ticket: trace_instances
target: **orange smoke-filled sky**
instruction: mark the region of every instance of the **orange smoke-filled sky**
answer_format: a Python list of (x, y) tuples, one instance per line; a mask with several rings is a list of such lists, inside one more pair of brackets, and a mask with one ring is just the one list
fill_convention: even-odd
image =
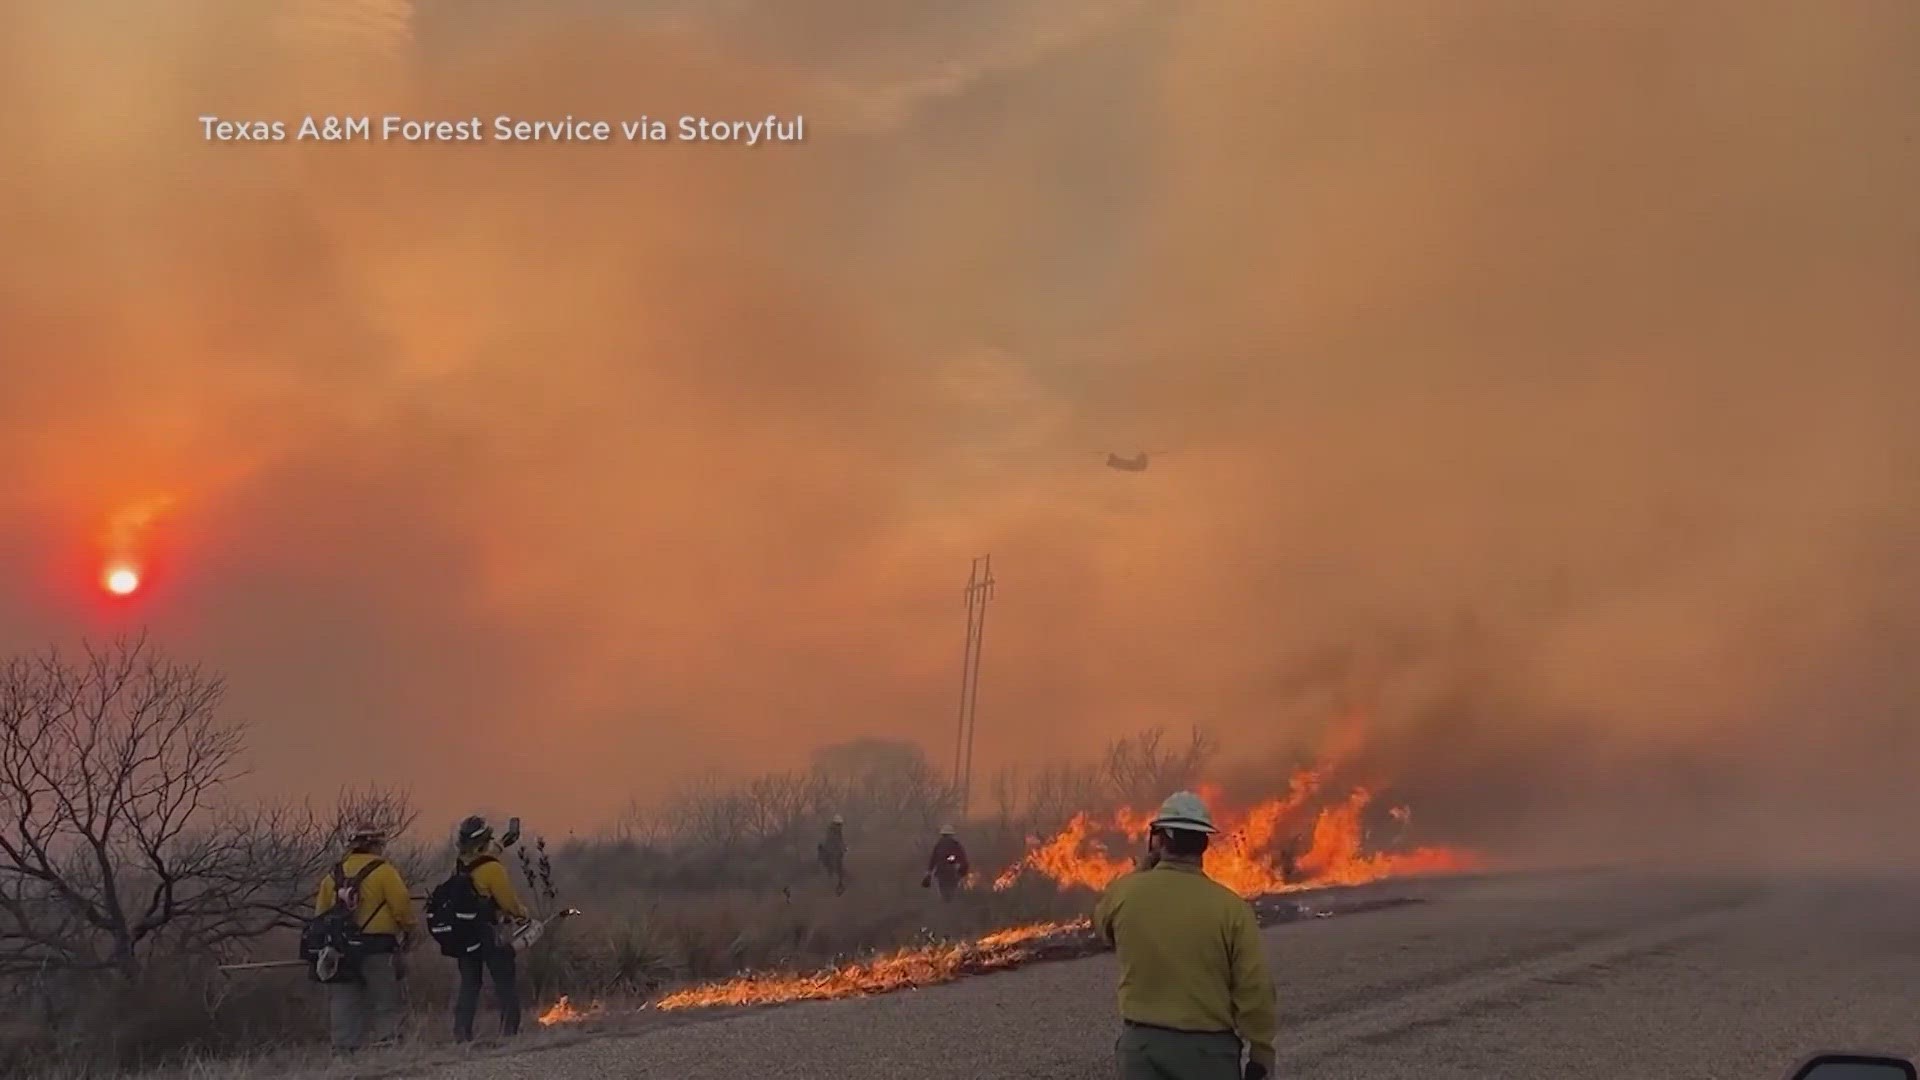
[[(1911, 4), (1286, 4), (996, 3), (540, 5), (371, 2), (181, 3), (33, 5), (0, 44), (0, 230), (0, 644), (8, 653), (136, 629), (228, 675), (262, 791), (397, 783), (439, 815), (478, 805), (584, 827), (696, 773), (788, 767), (819, 742), (870, 734), (919, 740), (944, 763), (957, 688), (966, 559), (992, 551), (1002, 587), (989, 621), (980, 704), (981, 766), (1085, 756), (1107, 738), (1154, 723), (1209, 725), (1247, 752), (1292, 740), (1325, 718), (1295, 676), (1344, 645), (1370, 656), (1376, 754), (1468, 785), (1598, 747), (1722, 762), (1768, 791), (1790, 767), (1851, 791), (1894, 791), (1920, 762), (1915, 457), (1920, 335), (1920, 15)], [(765, 149), (209, 146), (197, 116), (295, 119), (307, 112), (606, 117), (807, 115), (806, 143)], [(1467, 614), (1491, 629), (1475, 660), (1395, 645)], [(105, 598), (99, 576), (114, 545), (135, 544), (146, 580), (135, 598)], [(1107, 451), (1165, 451), (1140, 475), (1102, 468)]]

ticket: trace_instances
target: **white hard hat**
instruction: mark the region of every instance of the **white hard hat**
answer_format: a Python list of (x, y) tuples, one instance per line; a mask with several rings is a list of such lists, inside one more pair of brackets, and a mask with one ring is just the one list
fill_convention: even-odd
[(951, 836), (957, 834), (954, 826), (950, 824), (942, 826), (941, 835), (946, 836)]
[(835, 814), (832, 818), (832, 824), (844, 824), (844, 816), (840, 814)]
[(1168, 797), (1150, 824), (1150, 828), (1180, 830), (1210, 834), (1217, 832), (1207, 808), (1199, 796), (1190, 791), (1179, 791)]

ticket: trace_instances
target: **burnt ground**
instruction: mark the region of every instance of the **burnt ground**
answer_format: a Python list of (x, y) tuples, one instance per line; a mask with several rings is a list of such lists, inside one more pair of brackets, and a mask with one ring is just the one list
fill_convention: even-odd
[[(1920, 1051), (1920, 883), (1905, 875), (1826, 872), (1779, 876), (1609, 871), (1435, 884), (1424, 903), (1278, 925), (1265, 932), (1281, 991), (1281, 1074), (1360, 1078), (1502, 1076), (1743, 1078), (1776, 1076), (1807, 1051), (1845, 1045)], [(1106, 1078), (1112, 1076), (1114, 959), (1100, 956), (1027, 968), (884, 997), (807, 1004), (675, 1020), (530, 1053), (482, 1053), (419, 1074), (441, 1080), (612, 1080), (635, 1077), (959, 1077)]]

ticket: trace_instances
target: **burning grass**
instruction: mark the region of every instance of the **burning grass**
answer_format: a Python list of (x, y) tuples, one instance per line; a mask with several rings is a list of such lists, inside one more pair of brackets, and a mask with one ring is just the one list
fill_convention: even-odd
[[(1032, 924), (995, 931), (963, 943), (941, 943), (898, 951), (809, 973), (754, 973), (670, 993), (652, 1004), (660, 1011), (729, 1007), (751, 1007), (876, 995), (931, 986), (1038, 962), (1086, 957), (1108, 949), (1087, 918), (1065, 922)], [(1286, 898), (1267, 896), (1252, 902), (1257, 917), (1262, 926), (1339, 913), (1352, 913), (1415, 902), (1411, 896), (1370, 896), (1336, 901), (1314, 909)]]
[[(760, 847), (763, 857), (725, 861), (733, 883), (722, 888), (698, 871), (714, 861), (703, 846), (651, 847), (627, 839), (565, 849), (566, 889), (590, 913), (549, 934), (528, 954), (524, 985), (537, 1003), (530, 1026), (555, 1038), (572, 1038), (642, 1014), (860, 997), (931, 986), (1038, 962), (1091, 955), (1105, 949), (1085, 917), (1093, 894), (1132, 867), (1152, 814), (1124, 792), (1164, 790), (1169, 782), (1152, 768), (1150, 783), (1072, 789), (1073, 799), (1038, 804), (1083, 808), (1072, 815), (1044, 809), (1025, 820), (980, 821), (962, 829), (979, 862), (1008, 869), (977, 882), (951, 904), (920, 886), (926, 839), (908, 830), (877, 827), (855, 839), (851, 888), (840, 894), (812, 863), (813, 823), (804, 820)], [(1380, 787), (1346, 783), (1352, 756), (1335, 741), (1314, 769), (1295, 773), (1279, 797), (1233, 805), (1217, 790), (1201, 788), (1223, 830), (1209, 852), (1207, 872), (1251, 901), (1262, 924), (1355, 910), (1352, 896), (1380, 890), (1332, 890), (1342, 906), (1314, 911), (1302, 909), (1303, 890), (1473, 869), (1482, 861), (1470, 850), (1407, 845), (1413, 813), (1375, 798)], [(319, 1041), (326, 1018), (306, 983), (288, 982), (279, 993), (234, 994), (210, 1024), (223, 1031), (246, 1031), (229, 1043)], [(452, 972), (427, 962), (416, 977), (417, 1041), (445, 1041), (443, 1004)], [(529, 893), (552, 907), (557, 892), (542, 849), (540, 862), (522, 861)]]
[[(1202, 788), (1202, 797), (1216, 808), (1221, 831), (1204, 858), (1207, 874), (1246, 898), (1342, 885), (1355, 885), (1394, 877), (1470, 871), (1485, 865), (1478, 853), (1456, 847), (1424, 846), (1401, 850), (1367, 850), (1366, 816), (1375, 796), (1367, 787), (1354, 788), (1343, 798), (1323, 802), (1321, 774), (1307, 769), (1293, 776), (1287, 795), (1267, 800), (1241, 811), (1224, 806), (1217, 790)], [(1153, 812), (1123, 806), (1105, 817), (1082, 811), (1052, 837), (1030, 839), (1027, 854), (993, 881), (995, 891), (1004, 891), (1031, 874), (1063, 888), (1102, 889), (1135, 866), (1135, 859), (1112, 854), (1107, 839), (1121, 837), (1136, 850), (1142, 847)], [(1409, 807), (1393, 807), (1388, 814), (1404, 833), (1412, 819)], [(1302, 825), (1310, 818), (1302, 850), (1294, 851)]]
[(544, 1027), (580, 1023), (604, 1013), (605, 1007), (603, 1002), (597, 1001), (591, 1003), (584, 1009), (574, 1006), (569, 995), (561, 995), (554, 1003), (538, 1015), (537, 1022)]
[[(1241, 809), (1231, 806), (1218, 789), (1202, 786), (1200, 794), (1213, 809), (1220, 828), (1204, 859), (1207, 875), (1251, 901), (1263, 924), (1331, 912), (1310, 910), (1284, 897), (1399, 878), (1482, 869), (1485, 861), (1474, 851), (1448, 846), (1409, 846), (1404, 842), (1412, 822), (1411, 808), (1395, 805), (1378, 817), (1391, 833), (1384, 845), (1371, 844), (1368, 821), (1377, 793), (1368, 785), (1354, 785), (1341, 794), (1329, 793), (1327, 779), (1352, 763), (1362, 730), (1356, 720), (1336, 727), (1316, 766), (1293, 773), (1284, 794)], [(1020, 924), (963, 941), (927, 943), (805, 973), (749, 973), (673, 992), (653, 1003), (661, 1010), (761, 1005), (873, 995), (937, 984), (1041, 960), (1087, 955), (1105, 948), (1086, 918)], [(1051, 884), (1058, 894), (1097, 892), (1136, 866), (1135, 859), (1114, 852), (1109, 843), (1123, 843), (1141, 851), (1154, 811), (1125, 805), (1103, 814), (1081, 810), (1050, 838), (1028, 837), (1026, 852), (976, 895), (1003, 895), (1024, 882)]]
[(750, 974), (669, 994), (654, 1003), (662, 1011), (730, 1006), (752, 1006), (873, 995), (945, 983), (962, 977), (1015, 967), (1034, 958), (1034, 943), (1088, 929), (1086, 922), (1039, 924), (999, 930), (966, 943), (944, 943), (895, 951), (871, 959), (804, 974)]

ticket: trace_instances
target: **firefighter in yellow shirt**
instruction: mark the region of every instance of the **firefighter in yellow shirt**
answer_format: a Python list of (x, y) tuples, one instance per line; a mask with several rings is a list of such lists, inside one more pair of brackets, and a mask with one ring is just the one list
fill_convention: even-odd
[[(1217, 832), (1203, 801), (1185, 790), (1168, 797), (1150, 826), (1150, 853), (1142, 868), (1111, 883), (1096, 907), (1095, 927), (1117, 951), (1120, 964), (1119, 1007), (1124, 1027), (1116, 1048), (1123, 1080), (1263, 1080), (1273, 1069), (1277, 1019), (1275, 992), (1266, 964), (1257, 922), (1248, 902), (1206, 876), (1201, 865), (1209, 836)], [(1242, 1041), (1248, 1058), (1242, 1069)]]
[(380, 827), (363, 824), (349, 834), (349, 851), (321, 878), (315, 901), (315, 916), (323, 916), (333, 909), (341, 890), (356, 894), (350, 924), (359, 943), (343, 961), (359, 968), (357, 977), (327, 983), (330, 999), (330, 1031), (333, 1047), (344, 1052), (357, 1049), (369, 1040), (379, 1044), (397, 1040), (400, 1016), (398, 956), (410, 947), (417, 924), (407, 886), (397, 869), (384, 859), (387, 835)]
[(517, 895), (490, 826), (479, 816), (470, 816), (461, 823), (457, 838), (459, 867), (468, 874), (477, 893), (499, 917), (495, 932), (488, 935), (485, 946), (475, 954), (458, 958), (459, 986), (455, 1008), (455, 1037), (458, 1042), (471, 1041), (484, 977), (490, 974), (500, 1014), (502, 1034), (510, 1037), (519, 1033), (521, 1006), (517, 991), (516, 956), (511, 943), (512, 928), (530, 918), (527, 909)]

